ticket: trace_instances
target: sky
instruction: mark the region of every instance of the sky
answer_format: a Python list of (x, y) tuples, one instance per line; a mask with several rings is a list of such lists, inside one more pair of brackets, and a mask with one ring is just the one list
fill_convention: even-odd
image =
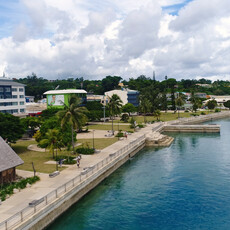
[(58, 79), (70, 77), (84, 77), (84, 79), (101, 79), (108, 75), (120, 76), (124, 79), (135, 78), (141, 75), (152, 77), (154, 71), (157, 80), (163, 80), (167, 74), (168, 78), (185, 79), (196, 79), (205, 78), (213, 80), (230, 80), (230, 7), (229, 0), (110, 0), (0, 0), (0, 77), (4, 72), (7, 77), (16, 78), (25, 77), (33, 72), (39, 77), (50, 79)]

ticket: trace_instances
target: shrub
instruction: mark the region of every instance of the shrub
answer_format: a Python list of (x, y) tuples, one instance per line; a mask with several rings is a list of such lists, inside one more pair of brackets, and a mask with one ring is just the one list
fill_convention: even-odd
[(190, 111), (188, 110), (183, 111), (187, 113)]
[(73, 160), (76, 158), (71, 156), (60, 155), (60, 156), (55, 157), (55, 161), (59, 161), (59, 160), (63, 159), (66, 160), (62, 163), (67, 164), (75, 164), (76, 162), (76, 160)]
[(144, 128), (144, 125), (142, 124), (138, 124), (139, 129), (140, 128)]
[(220, 112), (221, 112), (221, 110), (217, 108), (215, 109), (215, 113)]
[(125, 113), (123, 115), (122, 113), (121, 121), (128, 122), (129, 119), (129, 115)]
[(21, 189), (22, 189), (26, 187), (27, 183), (32, 184), (41, 179), (37, 176), (33, 177), (31, 177), (29, 178), (23, 179), (17, 182), (12, 182), (11, 184), (7, 184), (3, 185), (1, 189), (0, 190), (0, 198), (3, 202), (5, 200), (7, 195), (11, 195), (13, 194), (13, 190), (14, 188)]
[(199, 116), (199, 114), (193, 113), (191, 113), (191, 116)]
[(84, 154), (89, 155), (94, 153), (96, 151), (92, 148), (85, 147), (81, 147), (76, 149), (77, 153), (82, 154)]
[(123, 132), (119, 131), (116, 136), (117, 137), (124, 137), (124, 136)]
[(203, 111), (202, 110), (201, 115), (205, 115), (207, 114)]

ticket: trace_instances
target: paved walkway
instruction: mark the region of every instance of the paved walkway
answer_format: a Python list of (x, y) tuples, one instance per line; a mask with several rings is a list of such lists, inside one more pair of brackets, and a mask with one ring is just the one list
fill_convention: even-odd
[[(128, 135), (128, 138), (118, 141), (112, 145), (104, 149), (99, 153), (92, 155), (83, 155), (81, 162), (80, 169), (75, 165), (70, 165), (66, 170), (61, 171), (59, 175), (53, 178), (49, 178), (49, 174), (39, 173), (36, 174), (42, 179), (33, 185), (29, 188), (25, 188), (20, 192), (13, 195), (5, 201), (0, 205), (0, 222), (2, 222), (23, 209), (23, 208), (27, 207), (29, 202), (33, 200), (41, 198), (73, 178), (80, 174), (83, 168), (91, 166), (96, 164), (104, 159), (109, 156), (110, 153), (113, 153), (127, 145), (130, 142), (147, 133), (152, 132), (152, 128), (158, 124), (153, 125), (148, 125), (147, 127), (136, 132), (131, 135)], [(29, 176), (27, 177), (33, 176), (33, 173), (21, 170), (17, 170), (17, 174), (24, 177)]]

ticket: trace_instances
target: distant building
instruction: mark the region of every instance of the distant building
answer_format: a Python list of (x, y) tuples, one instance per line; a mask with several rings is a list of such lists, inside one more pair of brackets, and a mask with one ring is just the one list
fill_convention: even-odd
[(25, 85), (23, 84), (21, 84), (10, 79), (3, 77), (4, 78), (0, 78), (0, 112), (4, 113), (17, 114), (21, 114), (25, 113), (26, 106), (25, 103)]
[(97, 101), (104, 105), (107, 105), (108, 103), (108, 97), (104, 95), (94, 95), (90, 94), (88, 95), (87, 96), (87, 102), (90, 101)]
[(33, 103), (34, 102), (34, 98), (36, 97), (32, 96), (25, 96), (25, 99), (26, 103)]
[(0, 137), (0, 184), (9, 183), (15, 180), (16, 174), (16, 166), (18, 166), (24, 163), (22, 159), (18, 156), (8, 144)]
[(124, 105), (128, 103), (130, 103), (137, 107), (138, 105), (139, 107), (139, 91), (126, 89), (124, 88), (125, 89), (117, 90), (113, 90), (105, 92), (105, 96), (110, 97), (112, 97), (113, 94), (117, 94), (121, 99), (122, 101), (122, 105)]
[(55, 107), (59, 107), (60, 108), (64, 107), (64, 103), (68, 105), (68, 99), (69, 99), (71, 95), (75, 94), (77, 96), (81, 99), (81, 104), (84, 105), (86, 104), (87, 99), (86, 94), (87, 96), (87, 92), (85, 90), (79, 89), (68, 89), (64, 90), (51, 90), (44, 93), (45, 96), (46, 94), (47, 100), (47, 108)]

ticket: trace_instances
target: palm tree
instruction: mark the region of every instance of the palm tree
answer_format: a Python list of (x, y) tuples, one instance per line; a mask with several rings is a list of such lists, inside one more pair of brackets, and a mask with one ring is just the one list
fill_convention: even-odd
[(109, 112), (111, 116), (112, 120), (112, 133), (114, 134), (113, 126), (113, 122), (114, 116), (120, 114), (121, 112), (122, 105), (122, 101), (118, 95), (117, 94), (113, 94), (112, 97), (109, 98), (109, 101), (108, 106)]
[(176, 102), (175, 100), (177, 107), (178, 105), (178, 119), (179, 117), (179, 110), (181, 107), (182, 106), (183, 106), (185, 102), (182, 95), (179, 95), (177, 99), (176, 97)]
[(142, 97), (140, 101), (140, 108), (139, 106), (140, 111), (144, 113), (144, 121), (146, 124), (146, 114), (151, 111), (151, 106), (152, 106), (150, 101), (145, 97)]
[(88, 110), (84, 107), (81, 107), (79, 106), (81, 101), (80, 100), (77, 96), (73, 94), (70, 97), (67, 104), (63, 102), (64, 107), (65, 108), (57, 113), (58, 116), (61, 120), (61, 125), (62, 127), (66, 125), (66, 124), (70, 124), (71, 126), (72, 137), (72, 141), (73, 153), (75, 152), (74, 149), (74, 130), (80, 129), (87, 120), (87, 118), (85, 114)]
[(53, 160), (54, 158), (54, 150), (58, 148), (59, 147), (58, 144), (60, 141), (60, 135), (58, 130), (56, 129), (49, 129), (46, 134), (46, 138), (41, 140), (39, 143), (39, 146), (43, 148), (49, 148), (49, 149), (53, 156)]
[(154, 115), (157, 119), (158, 122), (160, 120), (161, 112), (158, 108), (157, 111), (156, 109), (153, 113), (153, 117)]

